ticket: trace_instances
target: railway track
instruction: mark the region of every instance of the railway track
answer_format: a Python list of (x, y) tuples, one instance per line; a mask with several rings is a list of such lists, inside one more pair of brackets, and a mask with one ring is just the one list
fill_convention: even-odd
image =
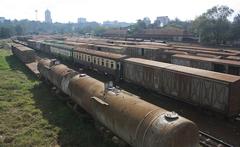
[(199, 142), (201, 146), (206, 147), (235, 147), (223, 141), (208, 134), (204, 132), (200, 131), (199, 132)]

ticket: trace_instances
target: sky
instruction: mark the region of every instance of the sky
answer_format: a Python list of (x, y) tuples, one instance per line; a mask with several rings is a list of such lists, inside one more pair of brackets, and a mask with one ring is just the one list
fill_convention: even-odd
[(11, 20), (16, 19), (23, 19), (36, 20), (36, 14), (35, 10), (38, 10), (37, 16), (37, 20), (42, 21), (44, 20), (44, 13), (46, 9), (49, 9), (51, 12), (53, 22), (77, 22), (77, 18), (82, 17), (87, 18), (88, 21), (93, 21), (102, 22), (108, 20), (112, 21), (115, 20), (129, 22), (136, 22), (137, 19), (141, 19), (145, 17), (149, 17), (153, 23), (157, 16), (169, 16), (170, 19), (175, 19), (176, 17), (182, 20), (191, 20), (195, 18), (200, 15), (208, 9), (216, 5), (227, 5), (235, 11), (235, 14), (240, 13), (240, 0), (0, 0), (0, 17), (4, 17)]

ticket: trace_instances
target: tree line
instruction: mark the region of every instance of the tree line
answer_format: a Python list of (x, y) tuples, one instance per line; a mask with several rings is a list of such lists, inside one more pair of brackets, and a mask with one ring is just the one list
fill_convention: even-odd
[[(196, 18), (196, 19), (189, 21), (182, 21), (177, 18), (175, 20), (171, 20), (165, 27), (171, 26), (183, 29), (186, 31), (191, 33), (197, 37), (199, 37), (199, 41), (203, 44), (216, 45), (228, 44), (232, 44), (235, 41), (240, 41), (240, 14), (237, 14), (234, 18), (232, 22), (229, 19), (232, 15), (234, 11), (230, 8), (226, 6), (214, 6), (213, 8), (209, 9), (201, 15)], [(129, 34), (137, 34), (145, 29), (153, 28), (157, 28), (159, 27), (154, 24), (149, 24), (147, 25), (144, 20), (139, 19), (135, 25), (129, 26)]]
[[(233, 21), (228, 20), (233, 15), (234, 11), (230, 8), (226, 6), (214, 6), (213, 8), (209, 9), (201, 15), (193, 20), (189, 21), (182, 21), (178, 19), (172, 20), (164, 27), (171, 26), (184, 29), (185, 31), (190, 32), (199, 38), (200, 42), (204, 44), (210, 44), (217, 45), (231, 43), (238, 41), (240, 41), (240, 14), (235, 15)], [(65, 24), (61, 23), (54, 23), (52, 24), (35, 21), (24, 20), (18, 21), (17, 20), (11, 21), (8, 20), (3, 23), (0, 23), (0, 38), (8, 38), (15, 35), (43, 34), (87, 34), (100, 35), (104, 33), (109, 27), (105, 27), (100, 24), (96, 22), (91, 22), (86, 24), (68, 23)], [(145, 29), (152, 28), (160, 28), (154, 24), (149, 23), (150, 20), (148, 20), (145, 18), (142, 20), (137, 20), (137, 23), (127, 27), (129, 34), (137, 34)]]

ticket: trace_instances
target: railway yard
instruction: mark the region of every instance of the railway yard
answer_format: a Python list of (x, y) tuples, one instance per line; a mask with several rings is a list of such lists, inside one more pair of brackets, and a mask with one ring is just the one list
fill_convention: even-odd
[[(119, 38), (91, 38), (48, 36), (25, 36), (12, 38), (8, 43), (9, 50), (1, 49), (0, 78), (2, 82), (0, 99), (3, 103), (0, 107), (0, 111), (9, 112), (1, 117), (0, 130), (0, 144), (7, 145), (33, 145), (88, 146), (94, 146), (99, 147), (103, 146), (164, 147), (170, 146), (183, 147), (203, 146), (210, 147), (240, 147), (240, 51), (235, 49), (210, 48), (193, 45), (182, 45), (161, 42), (137, 41), (130, 41)], [(17, 116), (21, 111), (26, 114)], [(6, 122), (11, 120), (16, 124)], [(32, 122), (27, 122), (30, 117)], [(99, 123), (98, 128), (94, 125)]]

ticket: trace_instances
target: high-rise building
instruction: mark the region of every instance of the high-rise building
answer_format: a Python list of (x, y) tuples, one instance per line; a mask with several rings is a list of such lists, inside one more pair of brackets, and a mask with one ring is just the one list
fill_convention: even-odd
[(5, 17), (0, 17), (0, 23), (3, 23), (5, 21)]
[(82, 18), (78, 18), (78, 23), (81, 24), (87, 23), (87, 19), (85, 18), (84, 18), (80, 17)]
[(45, 22), (48, 23), (52, 23), (51, 12), (47, 9), (45, 12)]
[(156, 24), (154, 25), (158, 25), (156, 26), (160, 27), (164, 26), (168, 24), (170, 20), (168, 16), (159, 16), (161, 17), (157, 17), (157, 18), (154, 23)]

